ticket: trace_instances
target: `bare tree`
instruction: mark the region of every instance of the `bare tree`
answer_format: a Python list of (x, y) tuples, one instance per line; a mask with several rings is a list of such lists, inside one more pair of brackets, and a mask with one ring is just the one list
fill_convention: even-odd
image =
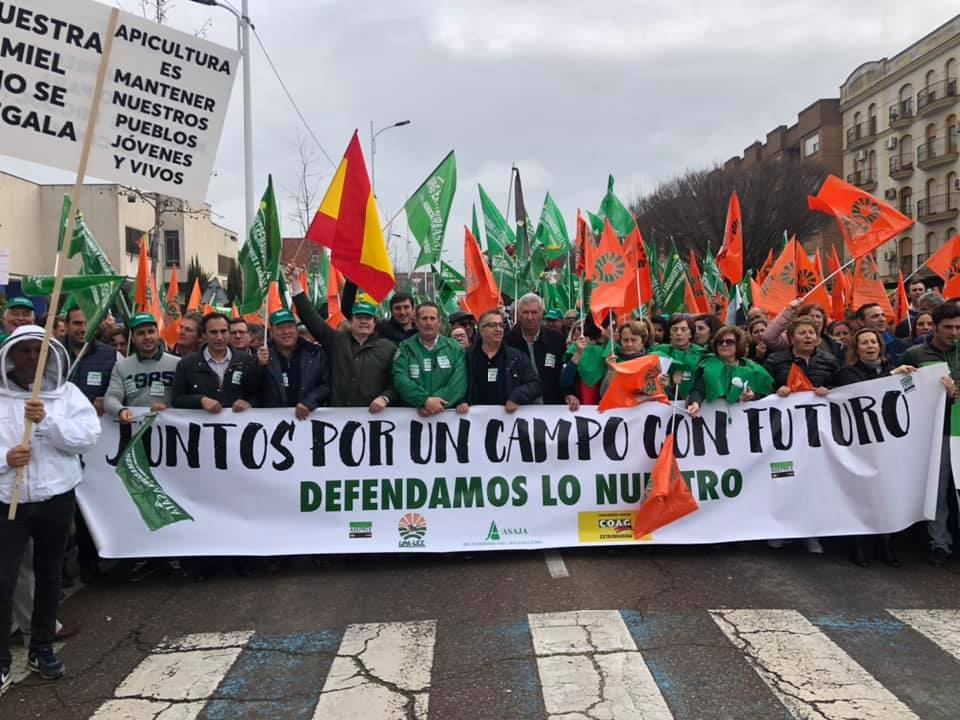
[(297, 176), (297, 184), (294, 188), (283, 187), (293, 207), (288, 213), (287, 218), (299, 226), (301, 237), (305, 236), (316, 210), (320, 194), (320, 183), (327, 174), (319, 172), (316, 167), (320, 159), (310, 144), (298, 129), (296, 133), (296, 141), (292, 144), (296, 149), (298, 157)]
[(722, 243), (729, 198), (734, 190), (740, 199), (743, 227), (745, 268), (756, 268), (762, 263), (769, 249), (781, 246), (784, 233), (795, 233), (800, 241), (820, 228), (826, 216), (808, 211), (807, 194), (815, 194), (827, 173), (820, 165), (800, 164), (784, 160), (768, 160), (744, 169), (725, 170), (720, 167), (691, 171), (660, 185), (654, 192), (637, 200), (633, 207), (644, 235), (664, 247), (672, 240), (685, 256), (690, 249), (702, 257), (708, 245), (716, 252)]

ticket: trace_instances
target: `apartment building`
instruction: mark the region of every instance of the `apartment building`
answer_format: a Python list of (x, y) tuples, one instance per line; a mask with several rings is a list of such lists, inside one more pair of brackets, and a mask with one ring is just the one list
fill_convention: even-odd
[(840, 103), (844, 132), (843, 168), (845, 180), (887, 201), (915, 220), (913, 228), (878, 249), (879, 268), (885, 280), (895, 280), (899, 270), (906, 276), (914, 272), (936, 250), (957, 233), (960, 204), (960, 152), (958, 148), (958, 120), (960, 109), (957, 81), (960, 58), (960, 14), (891, 58), (866, 62), (853, 71), (840, 88)]

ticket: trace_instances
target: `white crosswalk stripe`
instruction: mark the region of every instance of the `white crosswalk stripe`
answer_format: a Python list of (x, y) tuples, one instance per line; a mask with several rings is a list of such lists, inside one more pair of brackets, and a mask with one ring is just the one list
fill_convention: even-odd
[(745, 654), (757, 673), (798, 720), (915, 720), (917, 716), (805, 617), (795, 610), (712, 610), (711, 614), (728, 639)]
[(350, 625), (347, 629), (320, 696), (314, 715), (315, 720), (368, 720), (373, 718), (386, 720), (427, 719), (430, 680), (433, 662), (433, 650), (436, 637), (436, 621)]
[[(588, 720), (592, 719), (669, 720), (694, 716), (679, 695), (686, 680), (659, 661), (655, 651), (637, 649), (635, 620), (615, 609), (529, 614), (530, 669), (540, 682), (529, 687), (548, 720)], [(871, 674), (868, 659), (861, 665), (827, 634), (831, 627), (818, 620), (816, 625), (794, 609), (722, 609), (708, 611), (713, 621), (753, 670), (772, 694), (796, 720), (913, 720), (926, 711), (909, 707)], [(324, 650), (327, 664), (317, 676), (317, 689), (306, 696), (302, 712), (316, 720), (428, 720), (432, 677), (443, 669), (433, 667), (438, 632), (457, 634), (457, 628), (429, 620), (348, 625), (341, 638), (335, 629)], [(217, 717), (229, 715), (224, 708), (245, 698), (243, 676), (258, 665), (244, 660), (263, 652), (263, 642), (274, 647), (282, 635), (268, 641), (254, 636), (254, 631), (191, 634), (159, 643), (117, 686), (113, 696), (95, 711), (94, 720), (193, 720), (218, 703)], [(894, 609), (889, 614), (927, 639), (946, 654), (960, 661), (960, 610)], [(642, 648), (651, 647), (650, 639), (668, 641), (669, 623), (643, 640)], [(898, 641), (910, 640), (906, 630)], [(938, 652), (929, 644), (924, 652)]]
[(584, 720), (601, 717), (611, 720), (672, 720), (672, 715), (619, 612), (611, 610), (605, 611), (586, 610), (528, 615), (546, 709), (550, 720)]
[(888, 612), (926, 637), (956, 659), (960, 661), (960, 610), (948, 609), (914, 610), (900, 610), (892, 609)]

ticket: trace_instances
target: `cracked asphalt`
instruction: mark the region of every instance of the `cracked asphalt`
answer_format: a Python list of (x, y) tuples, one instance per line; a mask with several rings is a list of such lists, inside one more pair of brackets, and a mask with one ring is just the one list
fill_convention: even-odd
[(542, 552), (489, 552), (449, 555), (336, 556), (324, 559), (319, 569), (305, 558), (296, 558), (278, 573), (242, 578), (225, 569), (203, 584), (154, 576), (138, 584), (125, 583), (119, 571), (68, 598), (60, 618), (81, 623), (81, 631), (60, 651), (68, 675), (56, 683), (27, 678), (0, 699), (0, 719), (126, 717), (172, 718), (352, 717), (355, 707), (388, 709), (365, 717), (450, 719), (711, 718), (921, 718), (953, 720), (960, 716), (960, 662), (943, 648), (960, 647), (960, 628), (927, 631), (912, 622), (911, 609), (960, 609), (960, 559), (943, 570), (926, 565), (922, 531), (899, 538), (900, 569), (876, 563), (864, 570), (846, 561), (844, 540), (825, 540), (826, 556), (808, 556), (797, 544), (775, 551), (762, 544), (682, 547), (622, 547), (561, 550), (570, 577), (551, 578)]

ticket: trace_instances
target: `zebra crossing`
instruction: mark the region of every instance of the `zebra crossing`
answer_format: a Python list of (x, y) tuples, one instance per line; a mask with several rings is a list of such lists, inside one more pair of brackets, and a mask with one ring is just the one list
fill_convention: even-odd
[[(515, 643), (503, 653), (513, 663), (501, 705), (463, 709), (458, 718), (548, 718), (552, 720), (667, 720), (709, 717), (778, 718), (833, 720), (909, 720), (932, 717), (957, 717), (960, 701), (953, 682), (960, 674), (960, 609), (890, 609), (870, 615), (809, 616), (792, 609), (719, 609), (674, 614), (592, 609), (529, 614), (511, 628)], [(218, 720), (222, 718), (265, 717), (334, 720), (427, 719), (444, 686), (441, 679), (464, 669), (446, 667), (437, 645), (457, 643), (459, 627), (434, 620), (353, 624), (341, 629), (271, 636), (251, 630), (187, 635), (163, 640), (117, 684), (112, 696), (90, 716), (95, 720)], [(716, 701), (738, 708), (739, 697), (720, 698), (722, 685), (710, 683), (698, 698), (687, 692), (699, 681), (686, 675), (700, 675), (711, 666), (727, 674), (748, 673), (770, 696), (725, 716), (704, 706)], [(901, 680), (887, 665), (891, 658), (863, 651), (871, 643), (896, 653), (901, 667), (919, 663), (928, 669), (927, 686), (913, 687), (917, 674)], [(702, 662), (684, 668), (657, 653), (672, 643), (691, 645)], [(488, 638), (464, 637), (463, 643), (496, 645), (503, 636), (492, 630)], [(477, 665), (473, 683), (494, 684)], [(516, 680), (527, 676), (536, 681), (529, 684)]]

